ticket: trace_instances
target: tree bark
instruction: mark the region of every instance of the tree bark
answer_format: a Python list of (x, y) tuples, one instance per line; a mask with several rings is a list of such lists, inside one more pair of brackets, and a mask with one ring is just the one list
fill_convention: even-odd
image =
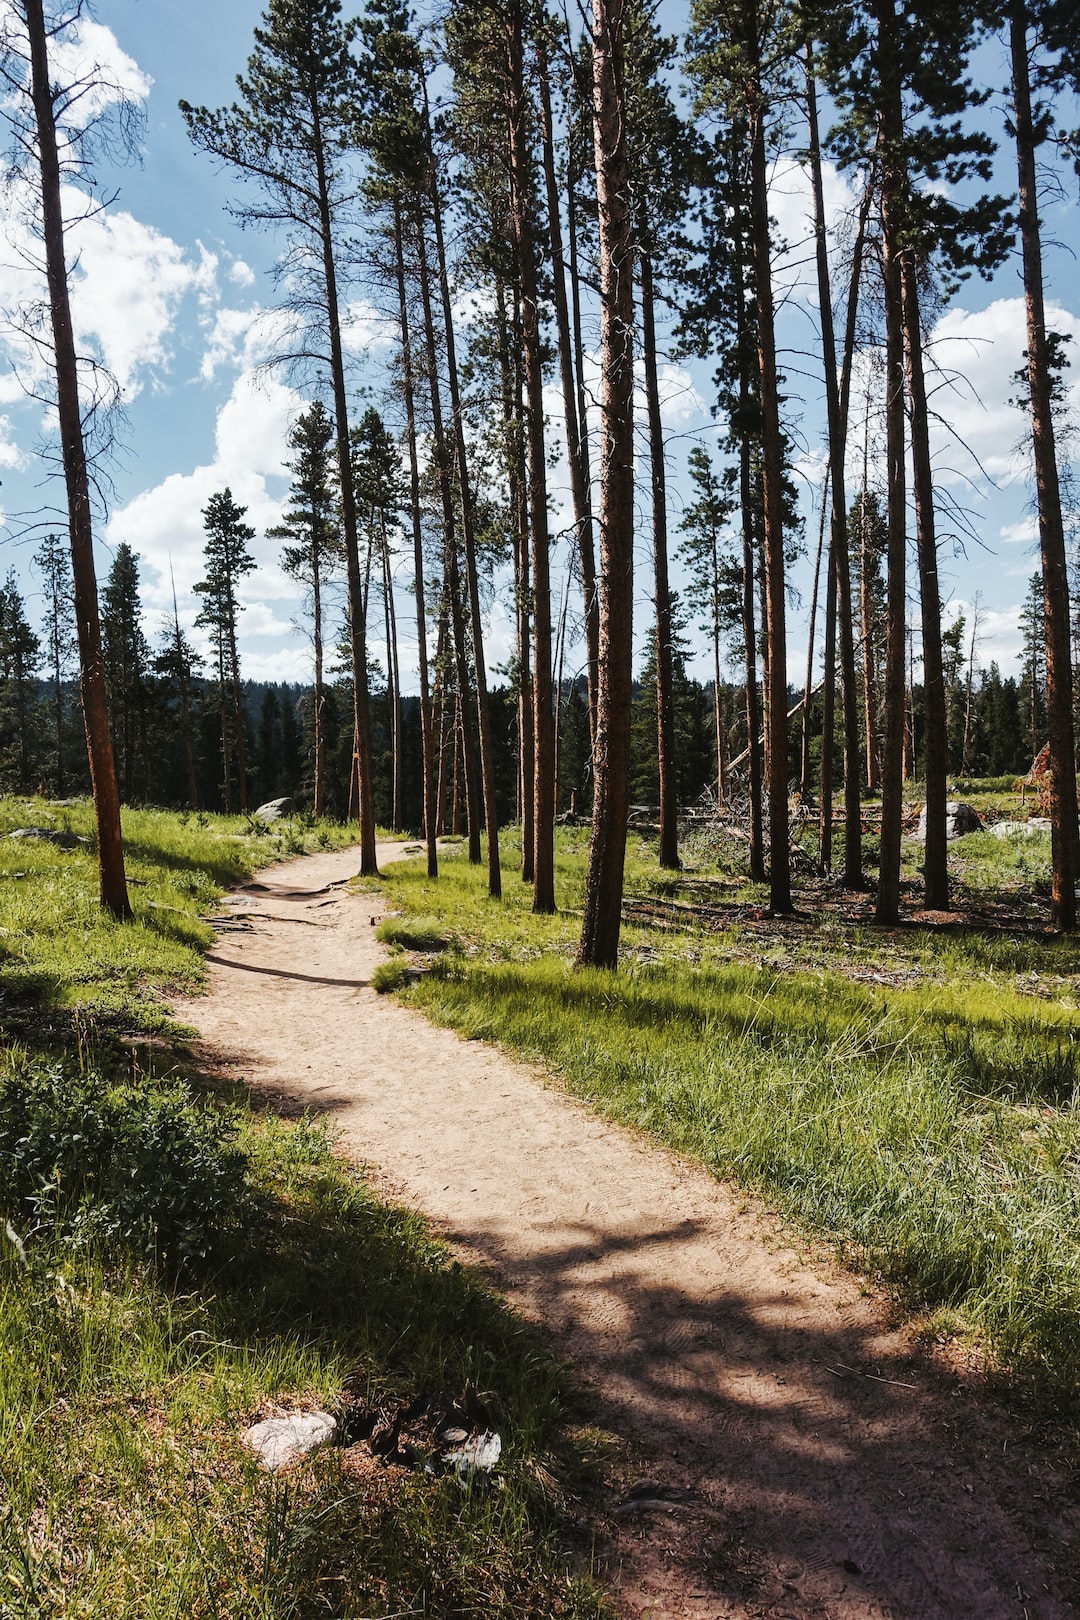
[[(578, 388), (565, 283), (560, 201), (555, 167), (550, 87), (546, 54), (542, 40), (538, 37), (535, 48), (540, 98), (541, 128), (560, 371), (566, 432), (567, 454), (585, 610), (589, 710), (591, 718), (595, 712), (596, 646), (596, 568), (587, 445), (578, 406)], [(573, 248), (576, 271), (576, 243)]]
[(80, 668), (80, 687), (97, 832), (100, 904), (117, 918), (130, 917), (121, 827), (120, 808), (107, 708), (93, 543), (89, 482), (79, 394), (78, 371), (69, 298), (57, 139), (42, 0), (23, 0), (31, 54), (32, 96), (37, 127), (43, 230), (62, 454), (67, 497)]
[(633, 315), (631, 213), (625, 139), (624, 34), (625, 0), (593, 0), (593, 119), (597, 188), (601, 300), (601, 442), (599, 679), (594, 757), (594, 808), (582, 930), (577, 959), (579, 966), (617, 967), (628, 810), (632, 652), (634, 484), (633, 403)]
[(442, 218), (442, 202), (439, 190), (427, 108), (427, 92), (424, 88), (427, 155), (446, 348), (448, 378), (458, 474), (461, 515), (475, 677), (482, 794), (487, 838), (488, 889), (491, 899), (502, 898), (494, 761), (475, 540), (474, 507), (465, 438), (464, 416), (461, 403), (452, 308)]
[(756, 552), (752, 500), (751, 440), (745, 430), (740, 443), (740, 468), (743, 562), (743, 613), (745, 706), (748, 732), (748, 782), (750, 811), (749, 876), (754, 883), (765, 881), (763, 806), (762, 718), (758, 678), (758, 663), (755, 597)]
[[(580, 458), (590, 493), (590, 512), (592, 508), (592, 481), (586, 393), (584, 381), (585, 367), (582, 323), (575, 174), (571, 159), (567, 187), (568, 266), (570, 281), (571, 303), (570, 309), (572, 328), (577, 397), (577, 416), (580, 439)], [(590, 740), (595, 742), (599, 649), (599, 598), (594, 559), (593, 564), (593, 584), (591, 596), (583, 583), (583, 598), (588, 677)]]
[(522, 385), (516, 309), (512, 321), (506, 309), (504, 284), (497, 287), (497, 312), (500, 352), (501, 388), (513, 541), (515, 632), (518, 664), (518, 797), (522, 833), (520, 875), (523, 882), (532, 885), (534, 868), (534, 838), (533, 753), (534, 747), (530, 591), (530, 566), (525, 459), (521, 405)]
[(428, 878), (435, 879), (438, 875), (437, 836), (438, 819), (434, 729), (428, 665), (424, 566), (412, 345), (404, 260), (404, 234), (401, 197), (395, 193), (394, 204), (395, 265), (402, 350), (402, 363), (410, 480), (410, 509), (413, 543), (413, 562), (418, 652), (423, 770), (424, 826)]
[(647, 248), (638, 250), (641, 286), (642, 334), (650, 457), (653, 537), (656, 640), (657, 743), (659, 776), (659, 864), (662, 869), (679, 870), (681, 865), (678, 850), (677, 777), (673, 680), (673, 637), (668, 558), (666, 478), (655, 331), (655, 293), (651, 257)]
[[(837, 384), (835, 339), (825, 217), (817, 102), (811, 50), (807, 51), (807, 85), (811, 180), (813, 189), (818, 296), (824, 358), (831, 475), (829, 571), (827, 625), (839, 630), (842, 705), (844, 721), (845, 842), (844, 885), (855, 890), (862, 887), (860, 727), (856, 670), (846, 494), (846, 461), (851, 379), (866, 225), (873, 192), (869, 183), (860, 209), (848, 290), (843, 357), (840, 380)], [(832, 776), (832, 724), (823, 739), (821, 860), (831, 862)], [(834, 693), (833, 658), (826, 650), (826, 700), (831, 708)], [(826, 748), (829, 755), (826, 793)]]
[(366, 610), (360, 572), (358, 521), (353, 481), (349, 418), (332, 227), (332, 216), (320, 111), (317, 99), (313, 95), (310, 106), (317, 177), (318, 204), (330, 356), (330, 366), (339, 470), (339, 485), (348, 582), (350, 645), (353, 680), (353, 715), (356, 756), (358, 825), (360, 836), (360, 875), (378, 875), (376, 848), (366, 637)]
[(1067, 568), (1048, 359), (1034, 133), (1027, 45), (1028, 17), (1025, 0), (1011, 0), (1009, 15), (1027, 334), (1027, 359), (1046, 627), (1046, 669), (1052, 837), (1052, 916), (1057, 926), (1068, 933), (1076, 929), (1076, 888), (1078, 873), (1077, 791)]
[(324, 713), (325, 693), (321, 585), (321, 560), (317, 540), (312, 549), (312, 593), (314, 672), (313, 704), (314, 754), (313, 812), (316, 818), (322, 817), (325, 810), (325, 717)]
[(762, 465), (767, 603), (769, 725), (766, 766), (769, 791), (770, 859), (769, 865), (770, 909), (778, 914), (792, 911), (789, 851), (786, 620), (783, 520), (783, 452), (777, 381), (763, 102), (751, 109), (751, 234), (757, 314), (757, 335), (762, 417)]
[(927, 908), (947, 910), (949, 901), (946, 829), (948, 754), (948, 720), (942, 656), (941, 609), (928, 412), (925, 381), (917, 262), (910, 248), (902, 255), (901, 272), (907, 363), (920, 587), (923, 662), (924, 756), (926, 835), (924, 855), (924, 895)]
[(458, 703), (461, 711), (466, 806), (467, 810), (469, 859), (471, 864), (480, 864), (480, 811), (475, 740), (469, 714), (469, 690), (465, 630), (462, 603), (450, 461), (446, 445), (431, 292), (431, 280), (422, 210), (418, 205), (416, 219), (419, 276), (425, 331), (434, 456), (442, 507), (444, 532), (445, 584), (453, 643)]
[(895, 925), (899, 917), (905, 717), (906, 507), (903, 314), (898, 209), (906, 177), (901, 165), (902, 113), (895, 38), (896, 22), (894, 0), (877, 0), (878, 71), (882, 89), (882, 203), (883, 267), (886, 332), (886, 443), (888, 519), (887, 566), (887, 623), (881, 775), (882, 808), (879, 877), (875, 917), (878, 924)]
[[(805, 796), (811, 792), (810, 752), (811, 704), (813, 692), (813, 666), (822, 559), (824, 547), (826, 500), (830, 478), (830, 466), (826, 465), (826, 486), (823, 491), (808, 626), (807, 660), (803, 697), (803, 719), (801, 736), (799, 784), (801, 793)], [(827, 601), (832, 584), (827, 581), (826, 592)]]
[(543, 354), (540, 330), (530, 173), (526, 134), (527, 105), (524, 91), (522, 17), (518, 0), (510, 0), (503, 10), (508, 67), (511, 204), (516, 266), (520, 290), (525, 383), (529, 513), (532, 560), (534, 780), (534, 913), (543, 915), (555, 912), (554, 871), (554, 735), (550, 567), (543, 395)]

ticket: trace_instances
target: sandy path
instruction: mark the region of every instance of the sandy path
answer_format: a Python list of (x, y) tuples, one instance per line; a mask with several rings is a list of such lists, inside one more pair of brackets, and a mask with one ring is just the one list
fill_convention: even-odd
[(484, 1267), (517, 1308), (542, 1323), (555, 1351), (577, 1367), (596, 1394), (599, 1423), (630, 1440), (648, 1474), (688, 1493), (683, 1505), (611, 1520), (602, 1552), (628, 1613), (661, 1617), (829, 1616), (831, 1620), (1059, 1617), (1075, 1613), (1076, 1493), (1014, 1423), (914, 1352), (852, 1280), (803, 1262), (743, 1198), (676, 1157), (600, 1120), (497, 1051), (462, 1040), (372, 992), (369, 981), (381, 954), (370, 922), (382, 912), (377, 898), (344, 892), (357, 855), (347, 851), (305, 858), (264, 873), (231, 904), (254, 924), (251, 932), (227, 932), (211, 954), (210, 995), (177, 1008), (200, 1031), (206, 1055), (264, 1090), (335, 1114), (348, 1148), (376, 1167), (385, 1189), (425, 1211), (464, 1254)]

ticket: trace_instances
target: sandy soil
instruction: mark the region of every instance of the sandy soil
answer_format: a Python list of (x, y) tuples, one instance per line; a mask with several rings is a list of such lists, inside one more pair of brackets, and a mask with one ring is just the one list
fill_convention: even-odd
[[(345, 893), (357, 856), (352, 850), (305, 858), (263, 873), (228, 903), (237, 920), (210, 954), (210, 995), (176, 1009), (200, 1031), (203, 1059), (282, 1099), (333, 1113), (348, 1151), (373, 1166), (384, 1190), (424, 1211), (464, 1256), (481, 1267), (584, 1379), (597, 1424), (627, 1442), (600, 1486), (598, 1542), (602, 1564), (627, 1615), (658, 1617), (828, 1616), (831, 1620), (1059, 1617), (1077, 1613), (1077, 1490), (1068, 1470), (964, 1376), (945, 1372), (889, 1325), (883, 1305), (823, 1261), (798, 1256), (756, 1204), (673, 1155), (595, 1117), (529, 1068), (438, 1028), (370, 990), (370, 977), (382, 954), (372, 927), (382, 914), (377, 898)], [(615, 1513), (640, 1472), (678, 1496)]]

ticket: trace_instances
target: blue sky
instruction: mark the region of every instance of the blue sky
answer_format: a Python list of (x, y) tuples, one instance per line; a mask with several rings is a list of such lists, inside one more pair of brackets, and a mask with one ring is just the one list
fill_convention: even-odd
[[(106, 215), (80, 228), (75, 315), (86, 342), (99, 351), (123, 386), (128, 417), (107, 522), (98, 525), (99, 573), (105, 576), (114, 544), (126, 539), (140, 556), (148, 631), (155, 638), (176, 582), (181, 617), (189, 627), (199, 606), (191, 588), (201, 574), (201, 506), (228, 483), (256, 527), (260, 570), (247, 580), (240, 643), (245, 674), (272, 679), (306, 679), (311, 665), (307, 642), (293, 625), (301, 607), (263, 532), (277, 520), (288, 481), (282, 470), (288, 426), (303, 402), (282, 380), (257, 374), (270, 342), (259, 316), (272, 302), (273, 239), (238, 228), (225, 209), (234, 186), (191, 149), (176, 105), (180, 97), (215, 106), (230, 100), (262, 8), (252, 0), (98, 0), (97, 25), (83, 46), (106, 59), (145, 107), (142, 159), (116, 172), (119, 195)], [(959, 437), (937, 430), (938, 474), (942, 489), (965, 501), (982, 544), (968, 543), (966, 558), (944, 547), (943, 579), (952, 599), (947, 619), (982, 598), (981, 663), (1016, 667), (1019, 605), (1037, 558), (1022, 457), (1015, 451), (1024, 423), (1007, 402), (1024, 345), (1019, 262), (1014, 259), (990, 284), (968, 283), (935, 326), (935, 353), (956, 378), (937, 395), (941, 413)], [(792, 393), (802, 392), (800, 461), (811, 546), (816, 535), (815, 500), (820, 498), (822, 393), (812, 356), (816, 303), (805, 259), (807, 188), (799, 166), (788, 162), (774, 176), (773, 211), (789, 244), (782, 332)], [(36, 614), (29, 541), (15, 515), (63, 497), (58, 486), (41, 490), (41, 407), (26, 400), (9, 363), (19, 346), (8, 340), (9, 359), (0, 371), (0, 498), (7, 521), (0, 535), (0, 569), (14, 565), (25, 581), (31, 618)], [(716, 434), (708, 409), (711, 366), (664, 368), (674, 528), (682, 498), (682, 471), (690, 443)], [(1080, 372), (1080, 292), (1073, 249), (1080, 245), (1074, 182), (1067, 194), (1047, 207), (1048, 266), (1053, 325), (1072, 334)], [(380, 389), (385, 339), (357, 289), (352, 354), (355, 380)], [(790, 650), (793, 680), (805, 659), (805, 611), (809, 594), (806, 564), (796, 573), (804, 606), (792, 614)], [(650, 555), (643, 491), (637, 598), (640, 625), (649, 617)], [(10, 250), (0, 256), (0, 306), (16, 304), (28, 289)], [(489, 627), (492, 664), (508, 657), (511, 625), (497, 593)], [(557, 467), (551, 480), (556, 529), (568, 503), (563, 472)], [(830, 172), (828, 198), (837, 217), (850, 198), (847, 182)], [(992, 44), (982, 53), (987, 72), (1004, 82), (1004, 54)], [(555, 383), (548, 389), (553, 443), (560, 441)], [(1008, 148), (1000, 163), (1002, 190), (1013, 182)], [(555, 556), (555, 586), (561, 592), (566, 547)], [(398, 614), (407, 627), (408, 599), (403, 595)], [(706, 678), (712, 667), (703, 655), (697, 670)]]

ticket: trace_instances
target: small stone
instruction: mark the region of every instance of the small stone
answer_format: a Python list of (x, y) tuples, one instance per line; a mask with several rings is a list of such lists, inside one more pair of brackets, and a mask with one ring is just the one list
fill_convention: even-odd
[(337, 1420), (324, 1410), (304, 1411), (267, 1419), (248, 1428), (242, 1435), (243, 1442), (256, 1456), (262, 1466), (269, 1471), (278, 1471), (301, 1456), (331, 1442), (337, 1434)]
[(254, 820), (268, 824), (288, 817), (294, 814), (296, 808), (294, 799), (287, 797), (283, 797), (265, 803), (257, 808), (254, 812)]
[(493, 1431), (487, 1431), (476, 1436), (461, 1447), (444, 1454), (443, 1461), (457, 1476), (461, 1483), (468, 1484), (478, 1475), (486, 1475), (493, 1471), (501, 1456), (502, 1443), (500, 1435)]

